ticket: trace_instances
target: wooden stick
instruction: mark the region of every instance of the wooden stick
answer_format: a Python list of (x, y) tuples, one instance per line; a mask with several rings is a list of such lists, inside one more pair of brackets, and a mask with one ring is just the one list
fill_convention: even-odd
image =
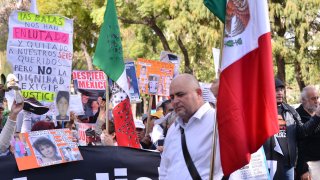
[(106, 123), (106, 130), (109, 135), (109, 127), (108, 129), (109, 125), (109, 88), (108, 77), (106, 74), (106, 112), (105, 110), (106, 116), (106, 121), (105, 119)]
[(146, 137), (149, 133), (149, 124), (151, 120), (151, 112), (153, 99), (153, 95), (150, 95), (148, 107), (147, 118), (146, 131), (145, 135)]
[[(212, 180), (214, 175), (214, 169), (215, 165), (214, 165), (216, 153), (216, 149), (218, 128), (216, 127), (218, 127), (217, 113), (217, 105), (216, 107), (216, 112), (214, 118), (215, 121), (214, 126), (213, 144), (212, 151), (211, 161), (210, 170), (210, 180)], [(223, 50), (224, 44), (225, 28), (223, 23), (220, 23), (221, 29), (222, 30), (222, 34), (220, 46), (219, 66), (219, 71), (220, 71), (222, 60)], [(220, 75), (220, 73), (219, 72), (218, 75), (218, 79)]]

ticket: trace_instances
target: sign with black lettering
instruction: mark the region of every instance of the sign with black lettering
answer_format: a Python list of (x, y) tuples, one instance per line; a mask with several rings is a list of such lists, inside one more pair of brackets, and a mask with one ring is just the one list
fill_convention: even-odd
[(71, 72), (73, 52), (73, 20), (55, 15), (39, 15), (28, 12), (14, 11), (9, 18), (9, 31), (7, 47), (7, 58), (12, 67), (13, 74), (18, 78), (20, 87), (22, 91), (22, 95), (26, 98), (34, 97), (39, 101), (49, 106), (54, 105), (55, 95), (58, 91), (67, 91), (69, 92), (71, 80)]

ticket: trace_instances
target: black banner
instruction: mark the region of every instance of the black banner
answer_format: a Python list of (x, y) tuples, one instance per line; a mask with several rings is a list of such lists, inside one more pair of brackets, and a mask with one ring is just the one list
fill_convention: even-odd
[(143, 150), (115, 146), (115, 147), (92, 146), (90, 147), (79, 147), (84, 160), (80, 161), (56, 165), (52, 166), (29, 170), (19, 172), (13, 155), (0, 157), (0, 180), (11, 180), (17, 178), (25, 178), (25, 180), (71, 180), (75, 179), (92, 180), (105, 180), (122, 179), (135, 180), (144, 177), (147, 179), (158, 179), (158, 168), (160, 165), (160, 154), (155, 152), (151, 152)]

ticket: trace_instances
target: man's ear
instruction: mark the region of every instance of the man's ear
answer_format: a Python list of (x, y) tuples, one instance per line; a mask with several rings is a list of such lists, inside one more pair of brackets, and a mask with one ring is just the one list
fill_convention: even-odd
[(202, 97), (202, 89), (201, 88), (197, 88), (196, 91), (198, 95)]

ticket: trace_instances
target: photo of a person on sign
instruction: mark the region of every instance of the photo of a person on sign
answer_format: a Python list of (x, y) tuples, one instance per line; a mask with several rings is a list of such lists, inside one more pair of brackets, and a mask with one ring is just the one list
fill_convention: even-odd
[(70, 96), (68, 91), (60, 91), (57, 93), (56, 102), (56, 107), (58, 111), (58, 115), (56, 116), (56, 120), (69, 120), (68, 112), (69, 106), (69, 102)]
[(152, 75), (149, 75), (149, 79), (148, 88), (150, 94), (157, 94), (158, 84), (159, 76), (154, 74), (150, 74)]
[(41, 165), (54, 162), (55, 161), (57, 161), (62, 160), (62, 159), (59, 153), (58, 149), (51, 139), (50, 139), (46, 136), (42, 136), (38, 138), (33, 142), (33, 146), (36, 151), (36, 156), (39, 163)]

